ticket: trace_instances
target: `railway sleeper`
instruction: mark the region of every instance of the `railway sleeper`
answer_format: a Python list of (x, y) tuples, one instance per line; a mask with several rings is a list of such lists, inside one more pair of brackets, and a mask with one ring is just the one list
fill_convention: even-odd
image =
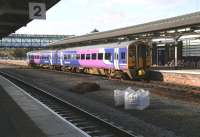
[(77, 119), (79, 118), (76, 118), (72, 119), (68, 119), (68, 121), (73, 122), (84, 122), (88, 120), (81, 118)]
[(75, 113), (71, 112), (66, 112), (68, 113), (60, 113), (59, 115), (63, 117), (67, 117), (65, 118), (75, 116)]
[[(68, 120), (81, 119), (81, 117), (79, 116), (71, 116), (67, 117), (63, 117)], [(82, 117), (82, 119), (83, 119), (83, 118)]]
[(85, 130), (92, 130), (99, 127), (95, 126), (82, 126), (84, 127), (79, 127), (80, 129)]
[(94, 135), (93, 137), (116, 137), (112, 134), (107, 134), (105, 135), (99, 135), (101, 136), (97, 135), (96, 136)]
[[(84, 130), (87, 134), (89, 134), (93, 136), (95, 135), (99, 135), (103, 134), (101, 130), (94, 130), (90, 131)], [(106, 133), (105, 132), (105, 134), (106, 134)]]

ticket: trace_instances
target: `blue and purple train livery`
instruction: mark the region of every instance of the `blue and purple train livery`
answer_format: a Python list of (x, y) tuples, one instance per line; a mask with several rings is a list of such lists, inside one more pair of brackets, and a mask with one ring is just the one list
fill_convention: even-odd
[(51, 68), (68, 68), (72, 70), (83, 70), (85, 71), (98, 70), (98, 72), (104, 72), (105, 75), (126, 75), (132, 79), (136, 77), (144, 78), (146, 73), (146, 68), (150, 67), (151, 61), (151, 57), (150, 50), (149, 46), (145, 43), (140, 41), (129, 41), (127, 42), (120, 42), (104, 44), (94, 45), (90, 45), (86, 46), (69, 48), (60, 50), (45, 50), (28, 52), (27, 55), (28, 64), (32, 65), (43, 66), (47, 66)]

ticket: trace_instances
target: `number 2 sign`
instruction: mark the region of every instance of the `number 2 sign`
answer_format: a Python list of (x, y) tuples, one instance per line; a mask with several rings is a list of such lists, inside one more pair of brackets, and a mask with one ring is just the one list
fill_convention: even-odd
[(29, 3), (29, 18), (32, 19), (46, 19), (46, 5), (43, 3)]

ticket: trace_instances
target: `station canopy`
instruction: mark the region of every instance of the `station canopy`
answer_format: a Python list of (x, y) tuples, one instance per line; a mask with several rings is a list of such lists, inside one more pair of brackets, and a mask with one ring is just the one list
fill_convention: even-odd
[(61, 0), (0, 0), (0, 39), (3, 37), (5, 37), (12, 33), (13, 33), (20, 28), (24, 26), (32, 20), (30, 19), (29, 18), (29, 10), (28, 8), (29, 2), (42, 3), (46, 3), (46, 8), (47, 10), (53, 6)]
[(168, 36), (166, 35), (175, 36), (175, 34), (170, 32), (172, 32), (172, 31), (179, 35), (182, 35), (184, 30), (187, 33), (193, 33), (194, 31), (195, 30), (200, 29), (200, 12), (196, 12), (194, 13), (188, 14), (170, 18), (160, 20), (142, 24), (112, 30), (102, 32), (98, 32), (84, 35), (67, 38), (64, 40), (50, 44), (50, 46), (55, 47), (70, 47), (70, 45), (74, 44), (73, 46), (76, 44), (97, 42), (112, 39), (126, 37), (127, 39), (138, 38), (138, 36), (144, 37), (146, 38), (151, 37), (149, 38), (155, 37), (159, 37), (163, 35)]

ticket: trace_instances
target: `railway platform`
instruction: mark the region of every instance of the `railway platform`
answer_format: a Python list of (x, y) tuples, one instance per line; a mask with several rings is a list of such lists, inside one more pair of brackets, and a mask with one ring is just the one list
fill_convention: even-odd
[(194, 70), (158, 70), (152, 71), (151, 76), (152, 79), (155, 80), (159, 80), (165, 82), (176, 84), (191, 86), (200, 87), (200, 70), (198, 69)]
[(0, 129), (0, 135), (6, 137), (19, 137), (17, 136), (24, 137), (44, 137), (48, 136), (55, 137), (87, 137), (88, 135), (84, 132), (73, 125), (67, 121), (63, 119), (39, 102), (26, 93), (20, 88), (15, 85), (8, 80), (1, 76), (0, 77), (0, 122), (1, 120)]

